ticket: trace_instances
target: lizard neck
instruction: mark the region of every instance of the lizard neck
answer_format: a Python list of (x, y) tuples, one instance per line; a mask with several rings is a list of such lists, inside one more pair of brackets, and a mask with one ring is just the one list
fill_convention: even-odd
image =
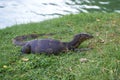
[(73, 40), (69, 42), (64, 42), (64, 45), (70, 50), (72, 50), (79, 47), (79, 45), (85, 40), (73, 38)]

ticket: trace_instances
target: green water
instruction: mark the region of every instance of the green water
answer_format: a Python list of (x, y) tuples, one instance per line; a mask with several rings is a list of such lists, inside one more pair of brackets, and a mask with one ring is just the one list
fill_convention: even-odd
[(120, 13), (120, 0), (71, 0), (72, 3), (66, 3), (69, 5), (76, 6), (74, 8), (78, 10), (80, 12), (92, 12), (96, 11), (105, 12), (116, 12)]

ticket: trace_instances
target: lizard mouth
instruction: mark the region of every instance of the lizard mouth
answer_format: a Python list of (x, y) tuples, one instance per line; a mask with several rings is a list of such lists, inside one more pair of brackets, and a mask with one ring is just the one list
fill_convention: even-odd
[(86, 39), (90, 39), (95, 37), (89, 34), (87, 34), (86, 37)]

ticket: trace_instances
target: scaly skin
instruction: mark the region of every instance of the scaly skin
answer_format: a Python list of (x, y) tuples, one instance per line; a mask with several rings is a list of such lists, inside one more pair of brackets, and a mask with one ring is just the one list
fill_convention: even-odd
[[(45, 39), (39, 40), (34, 38), (36, 38), (40, 35), (36, 34), (34, 34), (22, 36), (17, 36), (17, 37), (13, 39), (13, 43), (16, 45), (23, 46), (21, 50), (22, 53), (27, 53), (25, 54), (34, 53), (39, 53), (54, 54), (59, 54), (61, 52), (68, 52), (66, 51), (77, 49), (81, 43), (89, 39), (93, 38), (93, 36), (89, 34), (85, 33), (81, 33), (76, 35), (75, 35), (72, 41), (68, 42), (62, 42), (58, 40), (50, 39)], [(28, 38), (33, 38), (36, 40), (32, 40), (27, 42), (24, 42), (22, 41)]]

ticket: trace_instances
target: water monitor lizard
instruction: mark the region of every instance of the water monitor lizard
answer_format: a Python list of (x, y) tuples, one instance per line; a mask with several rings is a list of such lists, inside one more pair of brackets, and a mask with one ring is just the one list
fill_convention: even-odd
[[(89, 39), (93, 38), (93, 36), (89, 34), (85, 33), (78, 33), (80, 34), (76, 34), (70, 42), (62, 42), (58, 40), (50, 39), (34, 39), (41, 35), (54, 35), (52, 34), (32, 34), (28, 35), (18, 36), (13, 39), (13, 44), (20, 46), (23, 46), (21, 50), (22, 53), (27, 53), (25, 54), (34, 53), (39, 53), (54, 54), (59, 54), (61, 52), (66, 52), (70, 50), (74, 50), (78, 48), (81, 43)], [(33, 38), (34, 40), (24, 42), (23, 40), (27, 39), (28, 38)]]

